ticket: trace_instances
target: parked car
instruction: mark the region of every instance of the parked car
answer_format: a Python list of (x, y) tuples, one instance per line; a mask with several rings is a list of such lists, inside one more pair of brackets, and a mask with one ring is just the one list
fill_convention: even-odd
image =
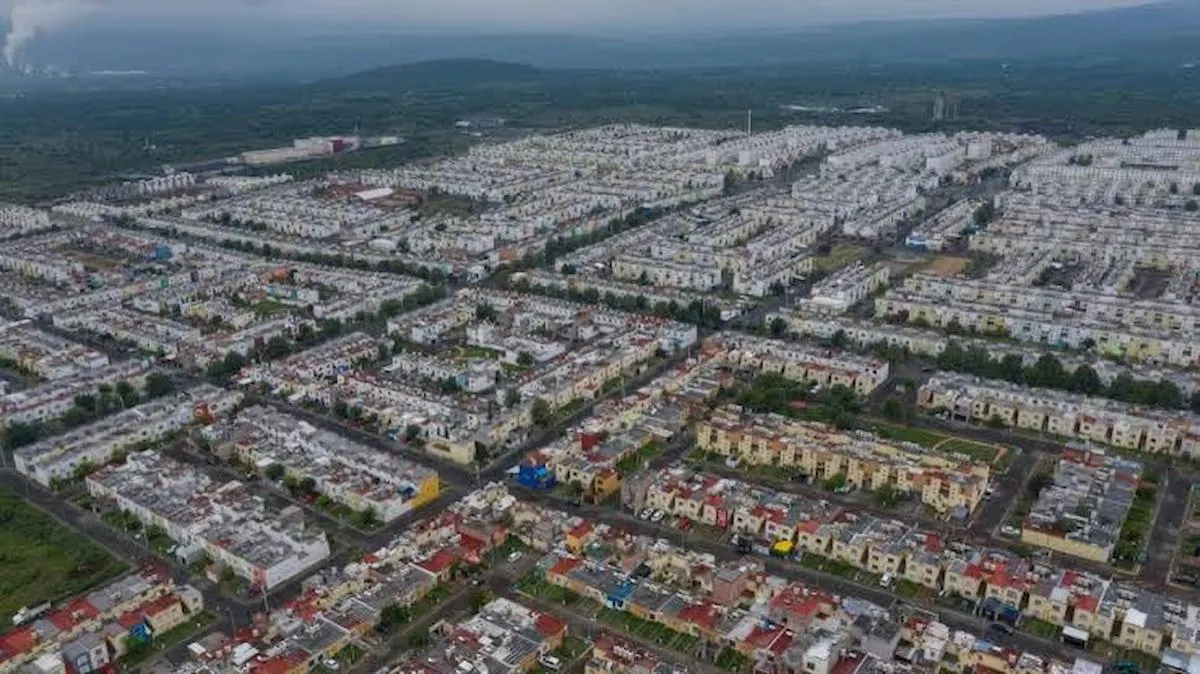
[(544, 655), (539, 658), (539, 663), (545, 668), (556, 671), (560, 669), (562, 665), (561, 660), (557, 657), (553, 655)]
[(638, 515), (639, 518), (645, 520), (649, 520), (653, 512), (651, 508), (644, 508)]
[(998, 622), (994, 622), (989, 624), (989, 629), (1000, 632), (1007, 635), (1012, 635), (1014, 631), (1013, 627), (1005, 623)]
[(652, 514), (650, 520), (656, 523), (662, 521), (666, 513), (660, 509), (656, 509)]
[(522, 551), (515, 551), (508, 555), (507, 560), (510, 564), (517, 561), (522, 558)]

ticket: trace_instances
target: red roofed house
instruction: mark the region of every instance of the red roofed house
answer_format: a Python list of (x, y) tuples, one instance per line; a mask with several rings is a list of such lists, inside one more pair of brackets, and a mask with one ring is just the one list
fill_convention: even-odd
[(447, 549), (441, 549), (425, 560), (418, 563), (417, 565), (433, 574), (437, 577), (439, 583), (449, 581), (454, 564), (457, 562), (457, 557)]
[(584, 546), (590, 541), (594, 530), (594, 526), (592, 522), (588, 520), (584, 520), (567, 532), (565, 543), (566, 547), (574, 554), (581, 554)]
[(31, 627), (25, 626), (13, 630), (0, 636), (0, 664), (13, 660), (22, 659), (36, 649), (38, 645), (38, 637)]
[(663, 616), (667, 626), (677, 631), (708, 639), (714, 642), (719, 637), (716, 628), (721, 616), (717, 606), (708, 602), (687, 604), (676, 616)]
[(550, 647), (548, 650), (554, 650), (560, 647), (567, 632), (567, 624), (551, 616), (544, 614), (539, 614), (536, 620), (535, 627), (540, 634), (545, 638)]

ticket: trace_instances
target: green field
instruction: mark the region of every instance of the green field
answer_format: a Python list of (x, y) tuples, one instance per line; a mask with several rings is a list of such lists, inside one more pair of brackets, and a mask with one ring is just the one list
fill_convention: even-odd
[(47, 515), (28, 504), (15, 493), (0, 490), (0, 617), (5, 621), (23, 607), (61, 599), (82, 593), (125, 571), (127, 566), (82, 536), (66, 528)]
[(868, 428), (882, 437), (893, 441), (910, 442), (947, 454), (962, 454), (978, 461), (993, 463), (1000, 452), (997, 447), (956, 437), (931, 430), (898, 425), (881, 422), (871, 422)]

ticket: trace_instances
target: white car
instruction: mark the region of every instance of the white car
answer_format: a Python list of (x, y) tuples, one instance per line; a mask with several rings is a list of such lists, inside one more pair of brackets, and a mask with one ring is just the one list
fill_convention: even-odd
[(544, 655), (539, 658), (539, 663), (545, 668), (556, 671), (560, 669), (562, 664), (560, 659), (553, 655)]
[(515, 551), (508, 555), (507, 560), (510, 564), (517, 561), (522, 558), (522, 551)]
[(1007, 536), (1018, 536), (1021, 534), (1021, 530), (1017, 528), (1010, 525), (1005, 525), (1000, 528), (1000, 534)]
[(644, 508), (638, 515), (640, 519), (646, 520), (650, 519), (653, 512), (651, 508)]
[(666, 514), (663, 510), (659, 509), (654, 511), (651, 516), (650, 520), (656, 523), (662, 521)]

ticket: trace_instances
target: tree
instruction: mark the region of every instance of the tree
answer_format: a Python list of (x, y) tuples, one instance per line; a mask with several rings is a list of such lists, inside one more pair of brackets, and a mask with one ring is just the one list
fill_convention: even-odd
[(517, 357), (517, 364), (521, 367), (525, 368), (532, 367), (534, 363), (534, 357), (529, 352), (521, 351)]
[(1086, 363), (1077, 367), (1072, 373), (1068, 387), (1071, 391), (1088, 395), (1095, 395), (1103, 390), (1103, 384), (1094, 369)]
[(784, 335), (787, 329), (787, 323), (783, 318), (776, 316), (770, 322), (769, 327), (771, 335), (775, 337), (780, 337)]
[(1200, 209), (1200, 203), (1198, 203), (1196, 199), (1188, 199), (1185, 203), (1184, 207), (1186, 211), (1195, 212)]
[(477, 591), (472, 595), (471, 602), (472, 612), (477, 613), (484, 607), (494, 600), (494, 594), (488, 588), (484, 588)]
[(305, 477), (300, 480), (297, 486), (302, 493), (311, 494), (315, 493), (316, 486), (314, 478), (310, 477)]
[(32, 421), (30, 422), (13, 422), (9, 423), (5, 431), (6, 443), (9, 449), (15, 449), (35, 442), (44, 434), (44, 425), (39, 421)]
[(847, 483), (846, 475), (843, 473), (837, 473), (825, 480), (823, 484), (824, 488), (829, 491), (837, 491), (843, 489)]
[(285, 470), (283, 466), (279, 464), (270, 464), (264, 471), (264, 475), (269, 479), (273, 481), (277, 481), (284, 476)]
[(531, 412), (533, 423), (539, 426), (546, 426), (552, 417), (552, 412), (549, 404), (544, 398), (537, 398), (534, 402)]
[(892, 485), (884, 484), (874, 491), (873, 496), (874, 500), (880, 505), (886, 508), (893, 508), (898, 502), (901, 495), (898, 489)]
[(947, 344), (942, 353), (937, 356), (937, 365), (939, 369), (953, 371), (961, 371), (965, 362), (966, 356), (965, 352), (959, 344), (955, 341), (951, 340)]
[(585, 491), (585, 487), (581, 480), (572, 480), (568, 485), (570, 495), (573, 500), (577, 500), (581, 498)]
[(998, 415), (994, 414), (985, 421), (986, 425), (990, 428), (997, 429), (1004, 428), (1006, 424), (1005, 420)]
[(404, 433), (404, 440), (409, 443), (411, 443), (420, 438), (421, 432), (421, 428), (415, 424), (410, 424), (406, 426)]
[(426, 647), (431, 643), (431, 639), (428, 630), (422, 630), (410, 636), (407, 643), (408, 647), (412, 649), (417, 649)]
[(394, 632), (401, 626), (407, 623), (411, 620), (411, 608), (393, 603), (387, 605), (381, 610), (379, 619), (375, 628), (376, 632), (380, 634), (389, 634)]
[(1029, 385), (1053, 388), (1064, 388), (1068, 380), (1062, 364), (1057, 358), (1050, 354), (1043, 354), (1029, 371)]
[(292, 475), (285, 475), (282, 480), (282, 484), (284, 488), (293, 493), (297, 490), (298, 486), (298, 480)]
[(491, 305), (484, 303), (480, 303), (476, 305), (475, 314), (476, 319), (480, 321), (494, 321), (496, 317), (496, 311)]
[(159, 372), (152, 372), (146, 378), (144, 389), (147, 398), (159, 398), (174, 393), (175, 389), (174, 381), (168, 376)]
[(358, 513), (358, 522), (360, 526), (365, 529), (374, 528), (380, 524), (380, 519), (377, 511), (373, 506), (369, 506)]
[(269, 360), (275, 360), (281, 358), (290, 354), (292, 349), (292, 343), (284, 337), (278, 335), (269, 339), (264, 349), (263, 356)]
[(135, 388), (129, 382), (121, 380), (116, 383), (114, 391), (122, 403), (125, 408), (134, 407), (138, 401), (138, 394)]
[(905, 415), (905, 410), (903, 405), (899, 398), (895, 396), (889, 396), (883, 403), (882, 412), (885, 417), (894, 420), (902, 420)]
[(1015, 383), (1021, 383), (1024, 378), (1024, 363), (1022, 357), (1018, 354), (1006, 354), (999, 362), (996, 366), (996, 373), (1001, 379)]
[(521, 394), (515, 389), (510, 389), (505, 390), (504, 399), (504, 405), (509, 408), (514, 407), (521, 402)]
[(848, 342), (848, 337), (844, 329), (839, 329), (831, 336), (830, 343), (833, 348), (844, 349)]

